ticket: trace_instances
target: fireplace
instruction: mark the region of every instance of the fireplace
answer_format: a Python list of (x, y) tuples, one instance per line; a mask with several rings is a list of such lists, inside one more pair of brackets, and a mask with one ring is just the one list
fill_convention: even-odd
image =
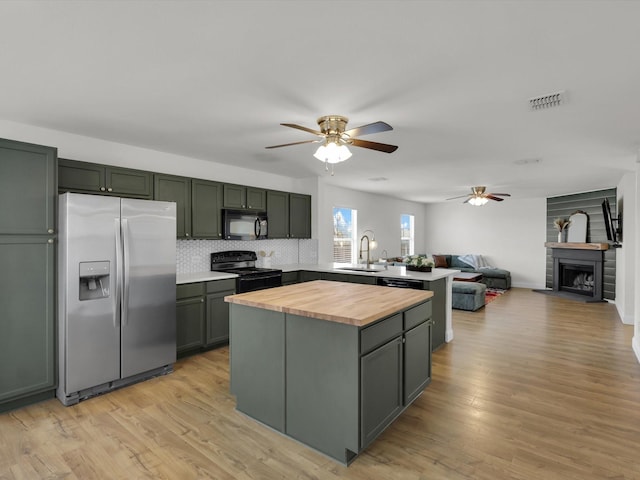
[(553, 249), (553, 291), (563, 293), (567, 296), (586, 301), (600, 302), (603, 298), (603, 270), (604, 252), (600, 250), (576, 249), (565, 247)]

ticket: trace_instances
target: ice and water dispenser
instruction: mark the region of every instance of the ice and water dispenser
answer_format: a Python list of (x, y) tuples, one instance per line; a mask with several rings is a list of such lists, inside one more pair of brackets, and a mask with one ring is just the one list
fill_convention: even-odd
[(79, 301), (91, 300), (109, 297), (110, 287), (110, 261), (100, 261), (98, 262), (80, 262), (79, 275)]

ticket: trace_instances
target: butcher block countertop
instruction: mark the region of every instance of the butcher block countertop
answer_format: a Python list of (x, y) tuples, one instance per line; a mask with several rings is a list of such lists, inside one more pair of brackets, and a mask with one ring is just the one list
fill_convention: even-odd
[(224, 297), (226, 302), (292, 314), (363, 327), (375, 321), (432, 298), (434, 293), (430, 291), (339, 282), (317, 280), (302, 283), (233, 295)]

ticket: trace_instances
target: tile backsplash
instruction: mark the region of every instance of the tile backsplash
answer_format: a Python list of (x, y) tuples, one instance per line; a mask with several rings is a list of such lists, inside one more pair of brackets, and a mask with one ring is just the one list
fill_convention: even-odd
[[(307, 263), (316, 264), (318, 259), (318, 244), (317, 239), (301, 239), (297, 240), (285, 239), (246, 241), (222, 240), (177, 240), (177, 273), (196, 273), (210, 270), (210, 253), (229, 250), (239, 250), (264, 251), (268, 254), (272, 251), (271, 266), (301, 263)], [(256, 265), (261, 268), (262, 262), (259, 255)]]

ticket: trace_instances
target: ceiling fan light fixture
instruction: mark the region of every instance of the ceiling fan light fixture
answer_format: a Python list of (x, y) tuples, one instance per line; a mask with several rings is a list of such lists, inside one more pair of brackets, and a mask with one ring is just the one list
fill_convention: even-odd
[(339, 145), (334, 142), (328, 142), (320, 146), (317, 150), (314, 155), (315, 158), (326, 163), (333, 164), (341, 162), (346, 160), (352, 156), (352, 154), (349, 150), (346, 145)]
[(475, 197), (470, 198), (468, 203), (474, 206), (480, 206), (484, 205), (488, 203), (488, 199), (484, 197), (479, 196), (475, 196)]

